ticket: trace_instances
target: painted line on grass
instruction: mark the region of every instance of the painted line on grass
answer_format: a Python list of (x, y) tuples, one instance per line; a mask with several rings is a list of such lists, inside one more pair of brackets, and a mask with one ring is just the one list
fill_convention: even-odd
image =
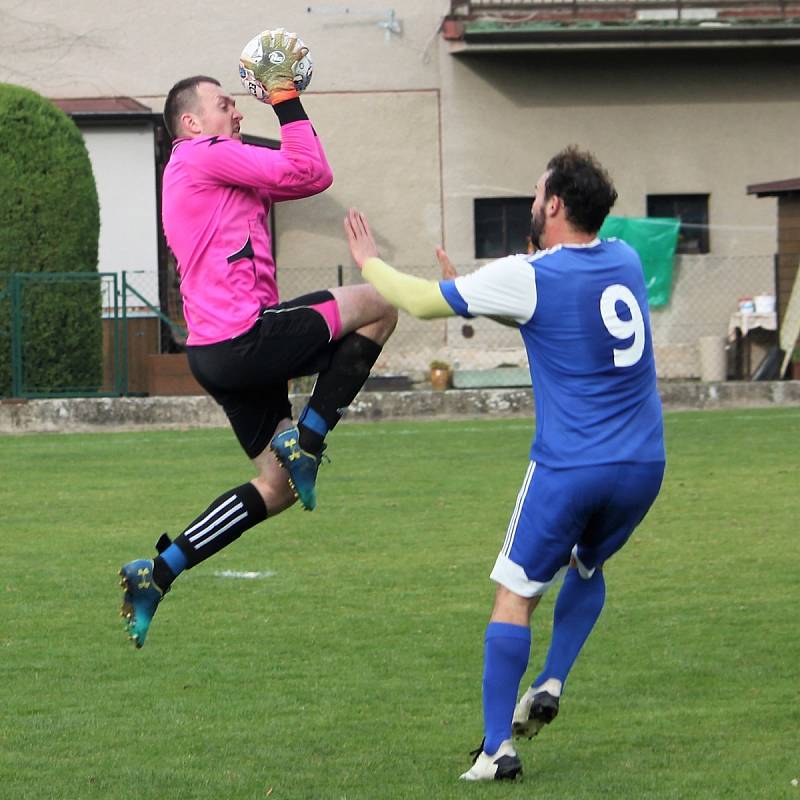
[[(336, 436), (373, 437), (377, 436), (430, 434), (422, 429), (414, 429), (362, 430), (354, 428), (337, 428)], [(447, 427), (447, 433), (453, 432), (466, 433), (486, 433), (485, 428), (470, 426), (457, 426), (450, 423)], [(503, 430), (526, 430), (533, 433), (532, 417), (531, 423), (527, 424), (518, 423), (503, 425)], [(424, 420), (424, 422), (446, 422), (446, 420)], [(500, 423), (499, 419), (486, 422)]]
[[(785, 412), (766, 408), (762, 413), (756, 414), (729, 414), (727, 418), (740, 420), (761, 421), (773, 421), (776, 419), (795, 419), (800, 418), (800, 411), (789, 411)], [(682, 411), (672, 412), (669, 415), (671, 421), (678, 419), (685, 421), (694, 422), (698, 421), (707, 422), (701, 416), (707, 410), (695, 409), (690, 410), (691, 416)]]
[(267, 578), (275, 576), (277, 574), (272, 571), (248, 571), (222, 570), (213, 573), (215, 577), (252, 580)]

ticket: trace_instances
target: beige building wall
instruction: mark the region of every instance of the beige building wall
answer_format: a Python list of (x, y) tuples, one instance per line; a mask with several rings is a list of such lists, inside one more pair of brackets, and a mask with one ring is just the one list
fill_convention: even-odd
[[(625, 54), (509, 53), (474, 54), (442, 59), (442, 97), (445, 242), (450, 255), (466, 269), (479, 265), (474, 258), (473, 200), (477, 197), (529, 196), (549, 157), (571, 142), (594, 151), (612, 174), (620, 196), (614, 213), (644, 217), (647, 194), (709, 193), (710, 255), (676, 258), (671, 304), (651, 311), (660, 374), (664, 377), (697, 377), (700, 373), (698, 342), (701, 336), (725, 336), (739, 297), (772, 292), (776, 226), (775, 200), (764, 202), (746, 194), (746, 186), (766, 175), (775, 179), (800, 174), (800, 154), (794, 132), (800, 128), (800, 96), (796, 81), (800, 57), (774, 50), (760, 55), (719, 51), (707, 54), (646, 52)], [(492, 366), (501, 363), (524, 363), (524, 353), (510, 334), (485, 321), (469, 324), (465, 339), (462, 320), (449, 323), (447, 345), (453, 359), (465, 366)]]
[[(583, 54), (547, 51), (452, 56), (437, 30), (449, 0), (401, 0), (382, 10), (366, 0), (337, 5), (290, 2), (269, 5), (255, 15), (252, 4), (231, 0), (221, 8), (180, 0), (167, 4), (146, 0), (134, 5), (96, 0), (77, 0), (66, 5), (35, 0), (0, 7), (0, 81), (24, 84), (52, 97), (132, 96), (158, 111), (172, 82), (195, 72), (216, 75), (228, 91), (241, 94), (237, 71), (239, 50), (261, 28), (282, 24), (300, 32), (312, 50), (316, 74), (304, 100), (336, 172), (334, 186), (322, 196), (276, 208), (278, 275), (286, 296), (336, 283), (340, 264), (346, 283), (356, 280), (344, 243), (340, 221), (350, 204), (368, 212), (385, 258), (417, 274), (437, 277), (433, 248), (442, 241), (462, 271), (475, 268), (473, 200), (478, 197), (529, 195), (549, 156), (571, 141), (594, 150), (614, 176), (620, 196), (616, 213), (643, 216), (647, 193), (708, 193), (710, 197), (711, 257), (682, 258), (676, 264), (674, 298), (668, 309), (653, 311), (656, 345), (682, 365), (663, 369), (665, 375), (697, 373), (696, 338), (723, 330), (739, 296), (769, 291), (775, 240), (775, 201), (747, 196), (746, 185), (800, 174), (798, 69), (800, 58), (789, 50), (596, 52)], [(387, 371), (423, 367), (433, 356), (444, 356), (465, 366), (492, 366), (524, 360), (515, 334), (486, 321), (425, 323), (404, 319), (381, 364)], [(271, 110), (241, 96), (246, 132), (276, 137), (279, 130)]]
[[(51, 97), (126, 96), (143, 97), (162, 96), (178, 78), (204, 73), (217, 77), (229, 91), (239, 91), (238, 59), (243, 46), (261, 30), (280, 26), (299, 32), (312, 51), (316, 69), (313, 92), (417, 89), (435, 87), (440, 46), (436, 33), (442, 16), (449, 8), (448, 0), (402, 0), (385, 5), (365, 0), (321, 4), (289, 0), (262, 4), (233, 0), (220, 4), (191, 0), (141, 0), (131, 4), (116, 0), (71, 0), (66, 4), (45, 0), (30, 0), (24, 3), (0, 3), (0, 80), (25, 85)], [(391, 8), (395, 9), (394, 21), (403, 33), (387, 33)]]
[(533, 53), (480, 54), (442, 59), (443, 149), (446, 233), (448, 248), (462, 260), (474, 255), (471, 201), (476, 196), (529, 195), (548, 158), (566, 144), (575, 143), (594, 151), (614, 177), (620, 197), (614, 212), (626, 215), (646, 215), (646, 194), (710, 193), (711, 252), (715, 255), (760, 255), (773, 252), (775, 244), (775, 205), (747, 195), (744, 189), (764, 175), (775, 177), (800, 174), (800, 153), (794, 133), (800, 125), (800, 94), (796, 78), (800, 59), (774, 51), (760, 57), (720, 52), (705, 54), (653, 52), (618, 55)]

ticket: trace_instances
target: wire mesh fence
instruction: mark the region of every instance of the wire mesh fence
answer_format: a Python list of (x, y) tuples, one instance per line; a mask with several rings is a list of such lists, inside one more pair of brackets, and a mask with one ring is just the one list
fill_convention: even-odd
[[(721, 359), (726, 359), (725, 378), (748, 378), (746, 374), (735, 375), (735, 354), (736, 333), (734, 325), (741, 299), (774, 294), (774, 255), (766, 254), (746, 256), (683, 255), (675, 258), (670, 301), (665, 305), (651, 308), (650, 314), (659, 379), (694, 380), (703, 378), (703, 340), (717, 339)], [(502, 385), (505, 373), (509, 380), (519, 380), (519, 370), (527, 369), (527, 357), (518, 332), (485, 318), (423, 321), (401, 314), (397, 328), (385, 348), (375, 370), (377, 375), (404, 375), (413, 382), (426, 381), (431, 362), (446, 362), (455, 373), (469, 372), (472, 385), (484, 385)], [(361, 277), (356, 268), (348, 266), (323, 269), (282, 268), (279, 273), (282, 296), (287, 298), (339, 283), (358, 283)], [(434, 266), (401, 266), (404, 272), (427, 279), (438, 279)], [(481, 266), (481, 262), (460, 267), (463, 274)]]
[(74, 396), (102, 393), (104, 380), (104, 337), (102, 307), (104, 302), (116, 302), (115, 275), (84, 272), (70, 273), (13, 273), (4, 275), (0, 289), (0, 396), (29, 397)]
[[(185, 341), (179, 301), (160, 302), (157, 274), (133, 271), (120, 274), (0, 275), (0, 396), (34, 397), (100, 394), (148, 393), (148, 362), (154, 355), (168, 352), (179, 355)], [(776, 336), (776, 314), (765, 315), (754, 355), (748, 348), (746, 364), (741, 357), (741, 299), (774, 294), (774, 256), (768, 254), (755, 256), (680, 256), (675, 259), (669, 303), (650, 309), (658, 377), (662, 380), (748, 379), (759, 358), (758, 346), (766, 348)], [(368, 388), (404, 388), (429, 385), (431, 364), (444, 363), (450, 368), (454, 387), (526, 386), (530, 382), (526, 355), (518, 331), (485, 318), (421, 321), (401, 313), (397, 327), (376, 364)], [(283, 300), (321, 289), (362, 282), (360, 272), (350, 264), (311, 269), (282, 264), (277, 275)], [(439, 279), (435, 266), (399, 266), (404, 272), (432, 280)], [(712, 356), (723, 364), (713, 379), (708, 373), (709, 346), (717, 351)], [(483, 262), (460, 266), (463, 274), (479, 267)]]

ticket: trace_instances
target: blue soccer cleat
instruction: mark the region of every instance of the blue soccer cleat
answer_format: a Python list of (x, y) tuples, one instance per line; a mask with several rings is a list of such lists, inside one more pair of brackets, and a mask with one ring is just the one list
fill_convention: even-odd
[(270, 442), (270, 448), (283, 468), (287, 471), (289, 484), (296, 498), (298, 498), (305, 509), (311, 511), (316, 507), (316, 497), (315, 484), (319, 466), (322, 456), (310, 453), (300, 448), (298, 428), (296, 426), (276, 434)]
[(153, 561), (148, 559), (134, 560), (123, 566), (119, 573), (121, 580), (120, 585), (124, 592), (120, 614), (124, 620), (124, 625), (129, 637), (134, 643), (137, 649), (143, 646), (153, 617), (164, 593), (152, 580)]

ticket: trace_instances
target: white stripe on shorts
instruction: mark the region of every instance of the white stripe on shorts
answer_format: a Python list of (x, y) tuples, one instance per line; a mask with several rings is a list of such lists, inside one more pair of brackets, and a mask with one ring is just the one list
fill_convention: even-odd
[(507, 529), (506, 535), (501, 552), (503, 555), (508, 556), (513, 542), (522, 508), (537, 462), (531, 461), (528, 466), (524, 480), (517, 497), (516, 505)]

